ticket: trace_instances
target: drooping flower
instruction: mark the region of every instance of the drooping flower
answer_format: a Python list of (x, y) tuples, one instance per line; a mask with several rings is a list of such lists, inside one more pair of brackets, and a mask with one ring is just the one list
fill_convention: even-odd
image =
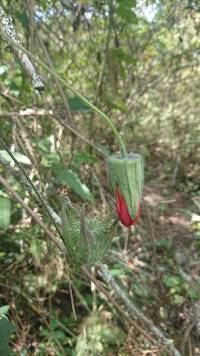
[(132, 225), (134, 225), (137, 220), (139, 219), (140, 215), (140, 199), (138, 199), (138, 209), (134, 218), (132, 219), (128, 211), (128, 209), (125, 201), (118, 187), (116, 187), (115, 194), (116, 206), (117, 214), (119, 218), (119, 219), (124, 226), (129, 227)]
[(128, 227), (134, 224), (138, 219), (140, 215), (140, 205), (142, 198), (142, 193), (144, 181), (144, 169), (143, 160), (141, 156), (137, 154), (129, 154), (127, 158), (123, 158), (119, 155), (115, 155), (108, 158), (108, 177), (113, 191), (115, 195), (116, 207), (117, 214), (121, 222), (124, 226)]

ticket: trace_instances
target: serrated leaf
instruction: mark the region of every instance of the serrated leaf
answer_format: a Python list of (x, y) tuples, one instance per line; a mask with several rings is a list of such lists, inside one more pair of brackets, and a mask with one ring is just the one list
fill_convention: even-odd
[(11, 207), (11, 203), (9, 198), (4, 197), (0, 197), (0, 229), (5, 230), (9, 227), (10, 223)]
[(77, 175), (76, 173), (69, 169), (67, 169), (61, 165), (53, 165), (53, 170), (55, 174), (56, 180), (61, 184), (66, 185), (70, 188), (76, 193), (84, 200), (93, 201), (93, 196), (88, 187), (83, 183), (81, 181)]
[(10, 348), (9, 349), (8, 341), (10, 334), (16, 331), (16, 327), (12, 324), (10, 322), (6, 317), (2, 317), (0, 320), (0, 355), (3, 356), (14, 356), (14, 354)]
[[(15, 157), (18, 162), (28, 165), (31, 165), (31, 162), (28, 157), (23, 154), (22, 154), (18, 152), (14, 152), (14, 154), (12, 151), (13, 156)], [(7, 161), (10, 163), (14, 161), (12, 159), (6, 150), (0, 150), (0, 156), (1, 156)]]

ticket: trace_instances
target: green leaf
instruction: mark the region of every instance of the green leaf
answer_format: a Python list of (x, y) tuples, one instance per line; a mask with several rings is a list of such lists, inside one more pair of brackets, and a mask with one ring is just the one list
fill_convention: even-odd
[(10, 307), (8, 306), (10, 305), (7, 305), (0, 307), (0, 319), (1, 317), (6, 315)]
[(80, 112), (91, 112), (91, 110), (89, 106), (82, 101), (79, 97), (76, 96), (68, 98), (68, 102), (71, 110), (75, 112), (79, 111)]
[(3, 64), (1, 65), (0, 66), (0, 75), (1, 75), (8, 71), (8, 66), (4, 64)]
[(9, 81), (9, 85), (8, 86), (10, 90), (10, 92), (13, 96), (18, 97), (20, 93), (20, 90), (16, 83), (13, 81)]
[(10, 322), (6, 317), (2, 317), (0, 320), (0, 355), (3, 356), (10, 356), (14, 355), (14, 354), (9, 347), (8, 343), (9, 335), (15, 331), (16, 331), (16, 327), (12, 324)]
[(10, 199), (5, 197), (0, 197), (0, 229), (5, 230), (9, 227), (10, 223), (11, 207)]
[(107, 324), (101, 319), (99, 315), (92, 313), (84, 321), (81, 332), (76, 340), (76, 345), (75, 349), (76, 351), (76, 355), (83, 356), (88, 355), (92, 356), (101, 355), (108, 355), (112, 354), (114, 348), (118, 347), (123, 344), (125, 339), (125, 335), (123, 331), (119, 328), (113, 324)]
[(156, 246), (168, 248), (169, 250), (171, 243), (172, 242), (168, 239), (159, 239), (155, 241)]
[(139, 297), (142, 297), (147, 298), (149, 296), (148, 293), (147, 289), (146, 289), (141, 285), (137, 283), (134, 283), (133, 286), (134, 293)]
[(51, 153), (47, 154), (47, 153), (43, 155), (41, 163), (44, 167), (51, 167), (53, 163), (54, 164), (58, 163), (60, 162), (60, 158), (58, 154), (56, 153)]
[(30, 246), (30, 252), (33, 256), (37, 262), (38, 263), (39, 263), (43, 255), (44, 250), (43, 243), (43, 242), (37, 239), (38, 240), (32, 240)]
[(80, 167), (81, 164), (92, 164), (97, 162), (97, 158), (93, 155), (89, 153), (85, 152), (75, 152), (73, 160), (73, 166), (78, 167)]
[(48, 137), (46, 137), (42, 139), (36, 141), (35, 144), (39, 150), (43, 153), (49, 153), (51, 149), (52, 143), (52, 137), (50, 136)]
[(122, 269), (114, 268), (112, 268), (111, 271), (112, 276), (115, 277), (119, 277), (123, 275), (123, 273)]
[(164, 283), (166, 287), (171, 288), (175, 287), (181, 284), (182, 282), (182, 281), (181, 277), (177, 276), (164, 276), (163, 279), (163, 283)]
[(117, 0), (117, 3), (124, 7), (129, 8), (135, 7), (136, 5), (136, 0)]
[[(31, 165), (31, 162), (28, 157), (23, 154), (22, 154), (18, 152), (14, 152), (14, 154), (12, 151), (13, 156), (15, 157), (18, 162), (28, 165)], [(0, 150), (0, 156), (1, 156), (7, 161), (10, 163), (14, 162), (6, 150)]]
[(29, 22), (28, 18), (26, 14), (26, 12), (16, 11), (15, 13), (17, 18), (24, 28), (26, 28), (28, 26)]
[(187, 293), (188, 296), (193, 300), (197, 300), (199, 296), (199, 291), (195, 290), (192, 288), (188, 288)]
[(137, 61), (136, 57), (132, 56), (134, 55), (126, 52), (128, 51), (126, 51), (121, 48), (113, 48), (112, 51), (112, 55), (117, 59), (121, 61), (123, 61), (130, 64), (132, 63), (136, 64), (137, 62)]
[(138, 21), (136, 14), (133, 11), (133, 7), (135, 7), (136, 3), (136, 1), (130, 0), (118, 0), (118, 4), (117, 11), (118, 16), (126, 20), (126, 22), (128, 22), (137, 23)]
[(174, 299), (174, 303), (178, 305), (182, 305), (184, 303), (185, 299), (184, 297), (178, 294), (175, 294)]
[(92, 201), (94, 200), (93, 196), (88, 187), (83, 183), (81, 181), (77, 175), (76, 173), (69, 169), (67, 169), (61, 165), (53, 165), (53, 169), (57, 182), (61, 184), (66, 185), (70, 188), (76, 193), (83, 199), (85, 200)]

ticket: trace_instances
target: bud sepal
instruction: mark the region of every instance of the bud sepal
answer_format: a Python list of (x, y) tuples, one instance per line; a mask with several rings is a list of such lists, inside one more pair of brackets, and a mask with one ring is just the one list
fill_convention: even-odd
[(84, 211), (80, 212), (73, 206), (68, 198), (62, 202), (61, 216), (63, 235), (63, 239), (67, 250), (67, 254), (68, 260), (70, 265), (76, 269), (83, 265), (90, 267), (95, 264), (101, 262), (107, 252), (109, 248), (117, 226), (117, 222), (111, 223), (108, 220), (102, 221), (92, 218), (85, 218)]

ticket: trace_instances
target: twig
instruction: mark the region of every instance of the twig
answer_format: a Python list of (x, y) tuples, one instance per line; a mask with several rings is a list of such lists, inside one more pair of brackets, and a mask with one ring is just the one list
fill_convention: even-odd
[[(108, 57), (108, 54), (111, 37), (112, 30), (113, 14), (113, 1), (111, 0), (108, 1), (109, 13), (109, 22), (106, 36), (104, 54), (101, 67), (99, 70), (99, 76), (97, 80), (96, 97), (95, 101), (95, 105), (98, 105), (101, 97), (102, 88), (106, 70), (106, 65)], [(94, 136), (95, 132), (94, 128), (93, 130), (94, 125), (93, 121), (94, 115), (95, 114), (93, 111), (90, 117), (90, 138)]]
[(52, 110), (48, 110), (40, 108), (25, 108), (27, 109), (23, 109), (16, 111), (1, 111), (0, 109), (0, 117), (25, 117), (38, 116), (38, 117), (42, 116), (53, 115), (53, 111)]
[(181, 160), (181, 157), (182, 153), (180, 153), (182, 152), (178, 153), (176, 160), (176, 164), (174, 169), (171, 181), (172, 181), (172, 186), (175, 186), (176, 185), (176, 181), (179, 168)]
[(101, 149), (88, 139), (86, 138), (81, 134), (77, 131), (77, 129), (68, 124), (66, 121), (62, 120), (59, 116), (55, 114), (56, 115), (54, 115), (56, 119), (63, 127), (67, 128), (67, 129), (78, 137), (83, 141), (92, 147), (98, 152), (102, 155), (105, 156), (105, 153)]
[(129, 323), (140, 333), (147, 339), (152, 342), (155, 343), (155, 341), (153, 337), (149, 334), (141, 327), (137, 324), (135, 320), (134, 320), (128, 315), (127, 314), (123, 308), (108, 292), (102, 285), (99, 281), (96, 280), (92, 275), (86, 268), (82, 267), (81, 270), (83, 274), (84, 275), (91, 281), (94, 283), (98, 291), (102, 292), (105, 296), (111, 303), (115, 308), (120, 315), (122, 315), (122, 317), (126, 318)]
[(187, 354), (185, 352), (186, 345), (188, 341), (190, 334), (195, 325), (195, 321), (191, 322), (193, 323), (190, 323), (185, 332), (183, 336), (183, 340), (180, 348), (182, 351), (183, 355)]
[(62, 234), (61, 233), (55, 221), (55, 219), (52, 215), (52, 210), (46, 202), (40, 193), (35, 186), (34, 186), (23, 167), (17, 160), (9, 149), (7, 145), (0, 135), (0, 142), (7, 152), (12, 159), (20, 170), (21, 173), (24, 177), (24, 184), (27, 184), (28, 182), (28, 191), (32, 193), (32, 191), (34, 192), (38, 200), (42, 206), (46, 211), (58, 233), (61, 239), (63, 240)]
[(24, 68), (31, 78), (34, 89), (40, 90), (40, 91), (45, 89), (44, 83), (43, 82), (38, 74), (35, 69), (32, 63), (26, 53), (25, 53), (18, 47), (22, 45), (21, 44), (19, 38), (13, 24), (12, 18), (8, 17), (3, 8), (0, 5), (0, 31), (2, 35), (9, 43), (12, 46), (13, 50), (21, 62)]
[(33, 150), (30, 141), (29, 143), (28, 134), (26, 127), (18, 117), (15, 117), (14, 119), (16, 123), (19, 128), (19, 132), (17, 137), (19, 140), (21, 135), (22, 145), (23, 145), (22, 148), (23, 148), (27, 151), (28, 155), (29, 156), (31, 161), (37, 169), (38, 166), (36, 158), (35, 158)]
[[(32, 187), (27, 180), (21, 173), (21, 172), (16, 171), (10, 164), (10, 163), (1, 156), (1, 153), (0, 156), (0, 164), (2, 164), (6, 170), (16, 178), (23, 186), (26, 191), (32, 196), (33, 196), (33, 192)], [(61, 219), (57, 213), (49, 206), (47, 202), (46, 201), (46, 205), (48, 209), (48, 211), (54, 221), (57, 225), (61, 225)], [(39, 204), (38, 200), (37, 203)], [(36, 198), (35, 195), (34, 198)]]
[(52, 61), (48, 52), (45, 46), (44, 42), (37, 32), (38, 41), (47, 59), (48, 64), (52, 71), (52, 76), (59, 91), (62, 98), (65, 109), (69, 123), (72, 123), (73, 119), (72, 113), (71, 113), (67, 98), (60, 83), (55, 74), (55, 71), (53, 66)]
[(62, 126), (66, 128), (72, 133), (82, 140), (84, 142), (89, 145), (93, 148), (104, 157), (106, 156), (104, 152), (101, 149), (88, 139), (78, 132), (76, 128), (75, 128), (59, 117), (57, 113), (55, 113), (51, 110), (27, 108), (28, 109), (24, 109), (17, 111), (19, 112), (11, 111), (13, 112), (4, 111), (0, 111), (0, 118), (11, 117), (22, 117), (39, 116), (44, 116), (48, 115), (54, 117)]
[(7, 181), (0, 175), (0, 182), (11, 196), (18, 202), (19, 202), (22, 207), (26, 210), (31, 217), (35, 220), (37, 224), (41, 226), (42, 228), (50, 238), (56, 245), (61, 252), (63, 252), (64, 248), (56, 238), (56, 236), (52, 233), (38, 216), (21, 198), (13, 189)]
[(157, 340), (162, 347), (166, 347), (164, 348), (169, 351), (171, 355), (177, 356), (181, 356), (180, 352), (177, 350), (173, 344), (173, 341), (165, 337), (161, 330), (156, 327), (153, 322), (144, 315), (133, 303), (129, 298), (125, 292), (121, 289), (109, 271), (107, 266), (103, 264), (100, 264), (98, 270), (99, 274), (106, 284), (114, 291), (124, 304), (126, 308), (133, 317), (143, 322), (146, 327), (157, 337)]
[(18, 49), (21, 50), (32, 58), (33, 58), (36, 63), (40, 65), (45, 69), (53, 76), (55, 76), (59, 81), (61, 83), (72, 93), (78, 97), (84, 103), (91, 109), (95, 112), (100, 116), (102, 120), (104, 120), (110, 128), (117, 141), (122, 157), (126, 157), (126, 149), (123, 141), (122, 138), (119, 133), (112, 121), (108, 116), (107, 114), (100, 110), (100, 109), (84, 96), (78, 92), (75, 88), (72, 87), (54, 71), (47, 65), (44, 62), (37, 58), (31, 52), (26, 49), (19, 43), (17, 43), (5, 34), (5, 38), (7, 38), (11, 43), (15, 44)]
[(75, 308), (74, 298), (73, 295), (72, 284), (70, 276), (69, 271), (67, 271), (67, 274), (69, 286), (70, 301), (71, 301), (72, 310), (74, 317), (74, 318), (77, 322), (77, 316)]
[(155, 271), (157, 271), (157, 267), (156, 269), (157, 263), (157, 253), (156, 238), (156, 234), (152, 220), (152, 218), (149, 207), (148, 203), (145, 203), (146, 210), (149, 223), (150, 231), (150, 237), (152, 242), (153, 252), (153, 262)]

